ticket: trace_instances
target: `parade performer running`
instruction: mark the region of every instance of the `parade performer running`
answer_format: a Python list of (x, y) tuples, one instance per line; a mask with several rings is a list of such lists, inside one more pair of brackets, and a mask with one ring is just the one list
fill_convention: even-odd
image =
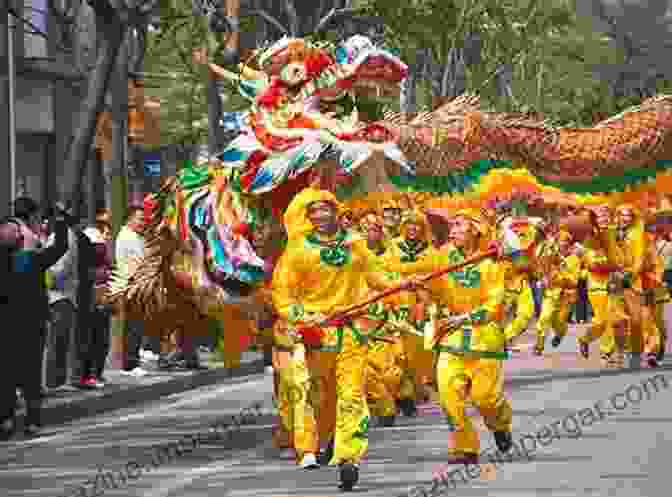
[[(402, 398), (402, 403), (405, 413), (412, 414), (415, 409), (415, 402), (428, 400), (429, 396), (425, 388), (433, 382), (432, 352), (424, 349), (423, 331), (425, 323), (428, 319), (427, 311), (430, 300), (426, 292), (405, 292), (400, 295), (398, 312), (395, 320), (406, 327), (408, 331), (402, 334), (402, 341), (407, 361), (407, 367), (404, 373), (410, 376), (415, 386), (412, 405), (406, 405), (409, 401)], [(431, 243), (431, 231), (426, 218), (421, 212), (410, 212), (402, 222), (400, 236), (392, 240), (389, 244), (389, 248), (384, 257), (386, 266), (393, 272), (398, 272), (395, 268), (401, 265), (401, 273), (407, 273), (403, 266), (411, 265), (421, 259), (433, 260), (438, 253)]]
[[(404, 351), (399, 331), (389, 324), (390, 315), (398, 301), (398, 295), (393, 295), (372, 305), (374, 312), (381, 318), (381, 323), (375, 334), (385, 339), (374, 340), (370, 345), (367, 361), (367, 384), (366, 389), (371, 413), (379, 418), (381, 426), (390, 426), (394, 425), (397, 412), (397, 402), (402, 398), (402, 394), (406, 395), (408, 399), (414, 398), (415, 390), (414, 385), (407, 376), (402, 373), (407, 361)], [(383, 222), (375, 211), (365, 213), (360, 222), (360, 228), (367, 236), (367, 247), (371, 251), (376, 265), (373, 270), (385, 275), (391, 280), (397, 279), (394, 274), (386, 273), (383, 262), (383, 256), (388, 248), (384, 238)]]
[(336, 387), (336, 421), (333, 456), (329, 464), (340, 466), (341, 490), (352, 490), (359, 477), (359, 464), (368, 447), (369, 412), (364, 390), (368, 335), (371, 321), (365, 317), (348, 318), (341, 323), (322, 323), (326, 315), (343, 309), (366, 298), (371, 288), (384, 289), (394, 286), (370, 269), (370, 255), (365, 240), (356, 238), (340, 228), (337, 220), (339, 205), (334, 195), (326, 191), (309, 188), (296, 195), (283, 216), (288, 237), (287, 258), (283, 266), (282, 277), (275, 279), (273, 298), (277, 310), (281, 317), (287, 320), (307, 347), (313, 347), (330, 354), (331, 364), (325, 368), (325, 377), (322, 383), (333, 382)]
[(541, 313), (536, 325), (536, 338), (535, 353), (540, 355), (544, 352), (546, 330), (550, 327), (555, 332), (552, 341), (552, 347), (558, 347), (568, 330), (568, 324), (571, 307), (576, 302), (578, 282), (581, 274), (581, 260), (573, 251), (573, 240), (571, 235), (566, 231), (561, 230), (557, 236), (558, 241), (557, 252), (550, 260), (551, 264), (543, 265), (547, 271), (547, 283), (544, 293)]
[(606, 333), (613, 334), (615, 347), (606, 350), (615, 350), (615, 354), (606, 352), (605, 348), (612, 340), (601, 343), (602, 359), (609, 365), (619, 365), (623, 346), (622, 342), (625, 331), (625, 323), (628, 318), (625, 313), (622, 278), (618, 278), (618, 262), (623, 259), (616, 243), (616, 234), (610, 220), (608, 205), (602, 205), (589, 213), (592, 225), (592, 234), (577, 246), (578, 254), (587, 273), (587, 282), (589, 299), (593, 313), (589, 329), (584, 335), (578, 338), (580, 354), (585, 358), (589, 358), (589, 344), (600, 338)]
[(651, 366), (656, 366), (658, 351), (660, 347), (660, 335), (655, 322), (651, 303), (646, 301), (645, 294), (645, 285), (643, 268), (648, 250), (648, 241), (641, 213), (631, 204), (622, 204), (617, 210), (619, 227), (617, 240), (621, 253), (621, 267), (625, 284), (625, 302), (627, 311), (630, 318), (630, 348), (631, 356), (630, 367), (636, 368), (641, 366), (641, 354), (645, 352), (647, 363)]
[[(438, 320), (436, 335), (431, 339), (435, 343), (434, 350), (439, 354), (436, 373), (441, 406), (449, 418), (454, 430), (454, 438), (449, 457), (449, 464), (477, 464), (480, 450), (480, 434), (464, 411), (467, 400), (479, 409), (486, 425), (494, 434), (498, 450), (508, 452), (512, 447), (512, 411), (509, 401), (504, 397), (502, 361), (506, 338), (500, 324), (503, 320), (505, 296), (505, 266), (491, 259), (473, 263), (436, 281), (432, 286), (449, 317)], [(487, 239), (490, 230), (478, 212), (464, 209), (458, 213), (450, 235), (454, 249), (447, 257), (425, 258), (407, 267), (408, 271), (431, 272), (449, 264), (458, 263), (477, 253)]]

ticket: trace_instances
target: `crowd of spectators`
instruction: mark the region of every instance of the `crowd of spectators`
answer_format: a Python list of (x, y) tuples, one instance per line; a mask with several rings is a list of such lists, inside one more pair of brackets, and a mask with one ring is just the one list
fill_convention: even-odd
[[(104, 209), (97, 210), (94, 224), (73, 217), (71, 210), (62, 205), (44, 210), (31, 198), (23, 197), (14, 201), (12, 217), (0, 220), (0, 317), (11, 340), (4, 349), (6, 356), (0, 363), (0, 438), (10, 438), (14, 432), (17, 407), (21, 394), (26, 407), (25, 433), (35, 437), (41, 428), (40, 407), (44, 398), (53, 388), (102, 389), (106, 386), (105, 369), (110, 367), (111, 321), (113, 311), (102, 298), (114, 268), (120, 272), (131, 272), (143, 255), (145, 246), (142, 234), (143, 209), (138, 207), (129, 208), (126, 222), (114, 240), (110, 213)], [(122, 319), (125, 339), (120, 367), (122, 374), (134, 377), (146, 376), (148, 365), (155, 361), (158, 369), (201, 369), (196, 346), (180, 333), (158, 337), (144, 336), (142, 320)]]

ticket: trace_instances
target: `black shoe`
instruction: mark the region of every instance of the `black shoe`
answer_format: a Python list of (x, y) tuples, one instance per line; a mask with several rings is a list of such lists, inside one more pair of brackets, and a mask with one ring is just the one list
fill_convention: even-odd
[(503, 453), (508, 453), (511, 449), (513, 445), (513, 441), (511, 432), (505, 432), (501, 431), (499, 432), (495, 432), (493, 433), (498, 450)]
[(350, 463), (340, 464), (340, 482), (339, 489), (345, 492), (352, 491), (354, 487), (358, 481), (359, 475), (359, 471), (356, 465)]
[(656, 368), (659, 366), (659, 362), (657, 358), (657, 354), (655, 353), (649, 353), (647, 357), (647, 362), (648, 366), (652, 368)]
[(15, 432), (16, 428), (16, 424), (14, 418), (8, 418), (0, 424), (0, 441), (6, 441), (12, 438)]
[(417, 416), (417, 409), (415, 401), (412, 399), (401, 399), (399, 402), (399, 406), (404, 416), (409, 417), (413, 417)]
[(206, 370), (210, 369), (207, 366), (203, 365), (198, 361), (186, 361), (184, 367), (189, 370)]
[(662, 350), (657, 353), (656, 358), (659, 363), (663, 361), (665, 356), (665, 351), (662, 351)]
[(318, 462), (322, 465), (328, 465), (333, 457), (334, 451), (334, 440), (331, 440), (328, 444), (324, 451), (319, 455)]
[(556, 348), (560, 345), (562, 341), (562, 337), (558, 336), (554, 336), (552, 339), (551, 343), (552, 347)]
[(35, 424), (28, 424), (24, 429), (24, 433), (26, 437), (36, 437), (40, 436), (41, 432), (42, 431), (40, 426)]
[(380, 416), (379, 419), (379, 426), (384, 427), (391, 427), (395, 425), (396, 417), (394, 416)]

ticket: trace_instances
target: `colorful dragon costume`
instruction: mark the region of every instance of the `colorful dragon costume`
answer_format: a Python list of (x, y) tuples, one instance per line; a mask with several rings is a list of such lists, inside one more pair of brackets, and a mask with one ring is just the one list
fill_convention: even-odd
[[(358, 94), (394, 90), (407, 75), (407, 66), (390, 52), (376, 47), (366, 37), (354, 36), (338, 46), (315, 44), (303, 39), (284, 39), (256, 53), (256, 70), (247, 62), (235, 76), (240, 92), (252, 102), (247, 112), (225, 114), (224, 124), (240, 133), (216, 159), (206, 164), (187, 164), (155, 194), (145, 200), (147, 256), (135, 275), (114, 278), (109, 293), (110, 300), (124, 303), (127, 313), (141, 316), (160, 327), (220, 316), (226, 306), (249, 303), (251, 294), (264, 295), (263, 287), (283, 246), (281, 214), (296, 193), (316, 181), (342, 199), (373, 191), (377, 180), (393, 185), (396, 192), (413, 192), (440, 207), (437, 195), (468, 196), (494, 180), (505, 197), (516, 181), (569, 204), (582, 197), (647, 188), (672, 193), (672, 178), (665, 171), (672, 166), (672, 96), (659, 96), (591, 128), (557, 128), (528, 118), (482, 110), (477, 96), (464, 95), (430, 113), (421, 114), (409, 121), (402, 115), (390, 113), (381, 121), (365, 122), (355, 109)], [(390, 160), (397, 163), (395, 175), (388, 174)]]
[[(314, 44), (306, 40), (285, 38), (256, 54), (257, 69), (250, 68), (249, 62), (240, 66), (240, 75), (233, 74), (241, 94), (251, 101), (249, 111), (225, 114), (222, 124), (237, 131), (239, 136), (209, 164), (188, 164), (156, 194), (145, 199), (148, 253), (137, 274), (129, 278), (117, 275), (109, 294), (112, 300), (123, 301), (128, 314), (141, 314), (150, 321), (162, 313), (161, 323), (172, 323), (180, 313), (192, 320), (195, 315), (218, 317), (230, 303), (241, 303), (272, 274), (274, 260), (282, 248), (281, 215), (295, 194), (316, 180), (326, 189), (348, 187), (360, 167), (376, 154), (395, 160), (409, 174), (413, 173), (411, 166), (387, 134), (385, 127), (360, 121), (355, 97), (376, 88), (382, 91), (398, 90), (399, 84), (407, 75), (407, 66), (391, 52), (376, 48), (367, 37), (353, 36), (338, 46)], [(227, 71), (220, 68), (219, 73), (227, 77)]]

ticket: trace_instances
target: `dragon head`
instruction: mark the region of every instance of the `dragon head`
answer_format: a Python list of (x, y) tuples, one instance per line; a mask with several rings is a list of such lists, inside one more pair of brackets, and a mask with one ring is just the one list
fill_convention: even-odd
[(331, 101), (339, 99), (349, 92), (361, 95), (374, 95), (390, 94), (395, 95), (399, 93), (399, 83), (408, 75), (408, 67), (392, 52), (376, 47), (369, 38), (356, 34), (338, 45), (320, 44), (301, 38), (283, 38), (258, 54), (258, 65), (265, 73), (288, 87), (298, 91), (297, 98), (303, 100), (313, 97), (319, 97), (324, 100)]

